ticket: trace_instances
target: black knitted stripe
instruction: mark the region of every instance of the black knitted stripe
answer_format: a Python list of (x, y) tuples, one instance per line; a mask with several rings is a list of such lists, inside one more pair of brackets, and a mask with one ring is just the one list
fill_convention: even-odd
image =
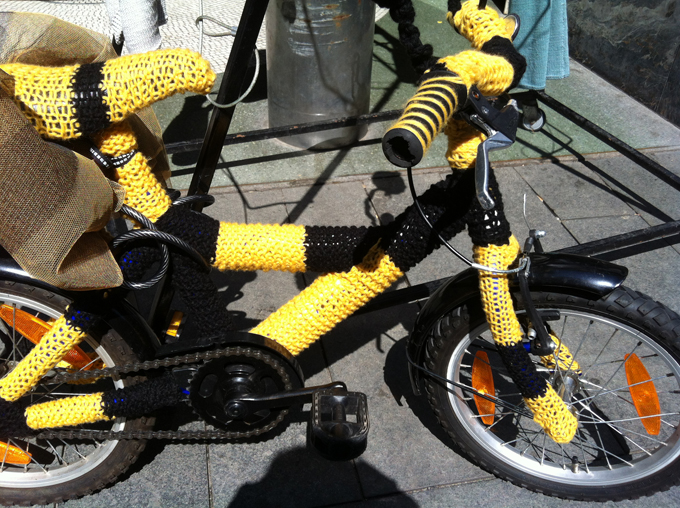
[(462, 8), (462, 4), (461, 0), (448, 0), (447, 5), (448, 11), (454, 14), (455, 14)]
[[(453, 106), (447, 101), (442, 101), (440, 96), (435, 93), (418, 93), (412, 100), (413, 103), (420, 104), (426, 104), (433, 108), (438, 108), (443, 114), (444, 118), (448, 118), (452, 114), (453, 110)], [(455, 100), (451, 102), (455, 105)]]
[(204, 214), (193, 211), (183, 207), (173, 206), (166, 211), (156, 222), (156, 227), (165, 232), (176, 236), (185, 241), (195, 248), (200, 254), (210, 261), (214, 261), (215, 257), (220, 226), (220, 222)]
[(100, 88), (103, 78), (102, 70), (105, 62), (82, 64), (74, 74), (71, 80), (71, 87), (74, 93), (72, 104), (74, 106), (76, 119), (79, 124), (78, 131), (84, 135), (89, 135), (104, 129), (111, 124), (108, 109), (103, 99), (107, 91)]
[(421, 100), (419, 96), (416, 100), (412, 100), (411, 104), (426, 106), (437, 111), (435, 113), (423, 107), (418, 106), (409, 110), (409, 112), (419, 112), (429, 117), (435, 124), (439, 128), (443, 127), (442, 122), (446, 123), (447, 117), (446, 112), (440, 102), (427, 101)]
[(97, 315), (85, 311), (80, 308), (76, 307), (76, 303), (69, 305), (64, 314), (67, 324), (76, 329), (88, 334), (97, 323), (99, 319)]
[(131, 249), (120, 255), (118, 261), (122, 272), (126, 280), (135, 281), (140, 281), (153, 263), (160, 260), (161, 256), (161, 252), (159, 246), (140, 246)]
[(4, 399), (0, 398), (0, 441), (7, 442), (8, 438), (25, 437), (31, 436), (34, 431), (26, 424), (25, 412), (26, 405), (23, 401), (15, 402), (9, 402)]
[(182, 392), (178, 384), (170, 374), (136, 385), (106, 392), (102, 396), (102, 408), (105, 415), (110, 418), (118, 417), (135, 418), (146, 415), (153, 411), (162, 407), (175, 405), (182, 400)]
[(526, 59), (517, 51), (511, 41), (505, 37), (495, 36), (488, 41), (480, 48), (482, 52), (503, 57), (511, 64), (514, 70), (514, 77), (509, 89), (516, 87), (525, 72), (527, 65)]
[(523, 397), (531, 399), (544, 396), (547, 390), (547, 381), (537, 373), (535, 367), (523, 345), (520, 343), (513, 346), (496, 346), (499, 354), (509, 372), (512, 379)]
[(221, 335), (225, 332), (233, 329), (231, 319), (215, 285), (208, 274), (194, 261), (180, 253), (171, 253), (172, 272), (171, 277), (171, 284), (186, 306), (192, 323), (197, 326), (201, 338), (209, 338)]
[[(450, 175), (443, 181), (433, 185), (419, 197), (419, 201), (429, 219), (446, 239), (450, 238), (464, 229), (468, 210), (474, 195), (474, 180), (461, 178), (460, 171)], [(423, 219), (415, 207), (411, 205), (391, 223), (384, 227), (382, 246), (398, 268), (405, 271), (416, 265), (440, 245), (439, 239)]]
[[(462, 84), (438, 81), (432, 82), (427, 81), (428, 88), (424, 88), (416, 94), (416, 97), (421, 97), (430, 94), (443, 104), (447, 104), (447, 101), (436, 95), (439, 94), (446, 96), (452, 104), (463, 105), (467, 99), (467, 87)], [(432, 84), (440, 85), (442, 86), (431, 86)]]
[(368, 251), (378, 240), (376, 228), (356, 227), (340, 227), (306, 226), (306, 237), (304, 242), (306, 259), (305, 264), (308, 270), (319, 272), (341, 272), (350, 270), (353, 266), (361, 262)]
[[(502, 198), (493, 170), (491, 169), (489, 177), (489, 192), (496, 205), (490, 210), (484, 210), (481, 206), (476, 198), (473, 201), (468, 216), (467, 222), (469, 235), (474, 245), (485, 247), (491, 244), (496, 245), (507, 245), (511, 234), (510, 226), (505, 216)], [(468, 173), (473, 172), (470, 169)]]
[[(408, 112), (403, 118), (412, 121), (417, 121), (429, 134), (429, 139), (433, 141), (438, 131), (438, 127), (440, 126), (441, 122), (432, 112), (423, 108), (413, 107), (408, 110)], [(428, 122), (424, 117), (431, 119), (432, 123)]]
[(392, 20), (398, 24), (399, 39), (411, 59), (412, 65), (418, 74), (423, 72), (434, 63), (432, 58), (433, 50), (432, 46), (428, 44), (422, 44), (420, 37), (420, 33), (414, 22), (416, 14), (411, 0), (374, 0), (377, 5), (384, 8), (389, 8)]

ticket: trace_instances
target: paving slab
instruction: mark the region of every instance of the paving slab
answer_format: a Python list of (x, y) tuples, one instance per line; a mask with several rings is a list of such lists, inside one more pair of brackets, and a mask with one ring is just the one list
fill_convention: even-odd
[(584, 508), (588, 507), (617, 508), (637, 508), (641, 506), (651, 506), (661, 508), (672, 508), (677, 506), (680, 501), (680, 492), (675, 489), (637, 500), (614, 502), (587, 502), (558, 499), (527, 491), (510, 483), (499, 480), (477, 481), (448, 487), (427, 489), (342, 505), (351, 508), (408, 508), (412, 507), (447, 508), (454, 506), (463, 506), (471, 508), (485, 508), (492, 502), (505, 508)]
[[(486, 473), (464, 459), (449, 448), (450, 440), (439, 426), (425, 399), (412, 396), (405, 353), (405, 340), (412, 327), (418, 308), (413, 303), (351, 318), (322, 338), (333, 379), (346, 381), (350, 389), (367, 393), (371, 425), (367, 449), (356, 462), (364, 496), (370, 497), (431, 486), (487, 477)], [(414, 445), (418, 451), (414, 454)]]
[[(152, 508), (161, 508), (169, 506), (180, 508), (209, 507), (209, 484), (207, 462), (207, 447), (203, 445), (170, 444), (162, 441), (149, 442), (147, 448), (121, 479), (113, 485), (93, 495), (59, 504), (62, 508), (127, 508), (133, 506), (142, 506)], [(158, 413), (156, 430), (167, 430), (176, 429), (178, 424), (186, 420), (185, 414), (178, 416), (172, 410), (163, 410)], [(206, 426), (201, 422), (191, 422), (179, 426), (180, 430), (203, 430)]]

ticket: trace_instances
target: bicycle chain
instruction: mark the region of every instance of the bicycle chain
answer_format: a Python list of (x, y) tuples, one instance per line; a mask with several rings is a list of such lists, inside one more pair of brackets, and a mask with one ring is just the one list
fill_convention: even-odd
[[(106, 368), (97, 370), (60, 373), (49, 379), (48, 384), (55, 384), (114, 376), (173, 366), (186, 365), (228, 356), (245, 356), (257, 359), (272, 367), (283, 380), (286, 391), (294, 389), (290, 377), (282, 363), (258, 349), (238, 346), (185, 355)], [(75, 439), (98, 440), (143, 440), (158, 439), (186, 441), (205, 440), (214, 441), (248, 439), (268, 432), (281, 422), (288, 413), (288, 408), (280, 411), (276, 419), (263, 427), (243, 432), (237, 432), (221, 430), (157, 431), (136, 430), (122, 431), (77, 429), (69, 430), (45, 430), (31, 437), (38, 439)]]

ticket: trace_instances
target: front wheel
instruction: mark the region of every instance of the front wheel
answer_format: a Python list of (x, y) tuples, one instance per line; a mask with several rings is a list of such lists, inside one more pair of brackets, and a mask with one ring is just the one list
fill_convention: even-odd
[[(599, 301), (554, 293), (533, 293), (532, 297), (538, 310), (557, 309), (560, 318), (549, 322), (552, 332), (568, 347), (576, 362), (557, 369), (532, 355), (537, 371), (560, 392), (568, 388), (567, 404), (579, 420), (578, 432), (570, 444), (562, 445), (554, 442), (532, 418), (497, 352), (480, 304), (476, 303), (457, 308), (439, 319), (431, 331), (427, 344), (425, 366), (436, 375), (426, 377), (425, 383), (428, 397), (440, 423), (461, 450), (474, 462), (491, 473), (525, 488), (564, 498), (595, 501), (630, 499), (667, 489), (679, 482), (680, 448), (680, 316), (644, 295), (622, 287)], [(524, 327), (527, 322), (519, 295), (514, 295), (518, 317)], [(480, 397), (479, 393), (491, 395), (491, 401)], [(435, 376), (454, 381), (457, 387)]]

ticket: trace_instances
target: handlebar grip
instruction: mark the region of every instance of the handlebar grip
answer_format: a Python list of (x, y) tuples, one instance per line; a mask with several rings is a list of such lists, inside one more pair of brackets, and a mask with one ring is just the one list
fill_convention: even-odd
[(467, 87), (458, 74), (447, 69), (444, 65), (438, 64), (431, 71), (427, 72), (415, 95), (410, 99), (397, 123), (389, 129), (383, 137), (382, 144), (384, 154), (391, 163), (399, 167), (408, 167), (417, 165), (422, 159), (434, 139), (466, 100), (467, 96)]

